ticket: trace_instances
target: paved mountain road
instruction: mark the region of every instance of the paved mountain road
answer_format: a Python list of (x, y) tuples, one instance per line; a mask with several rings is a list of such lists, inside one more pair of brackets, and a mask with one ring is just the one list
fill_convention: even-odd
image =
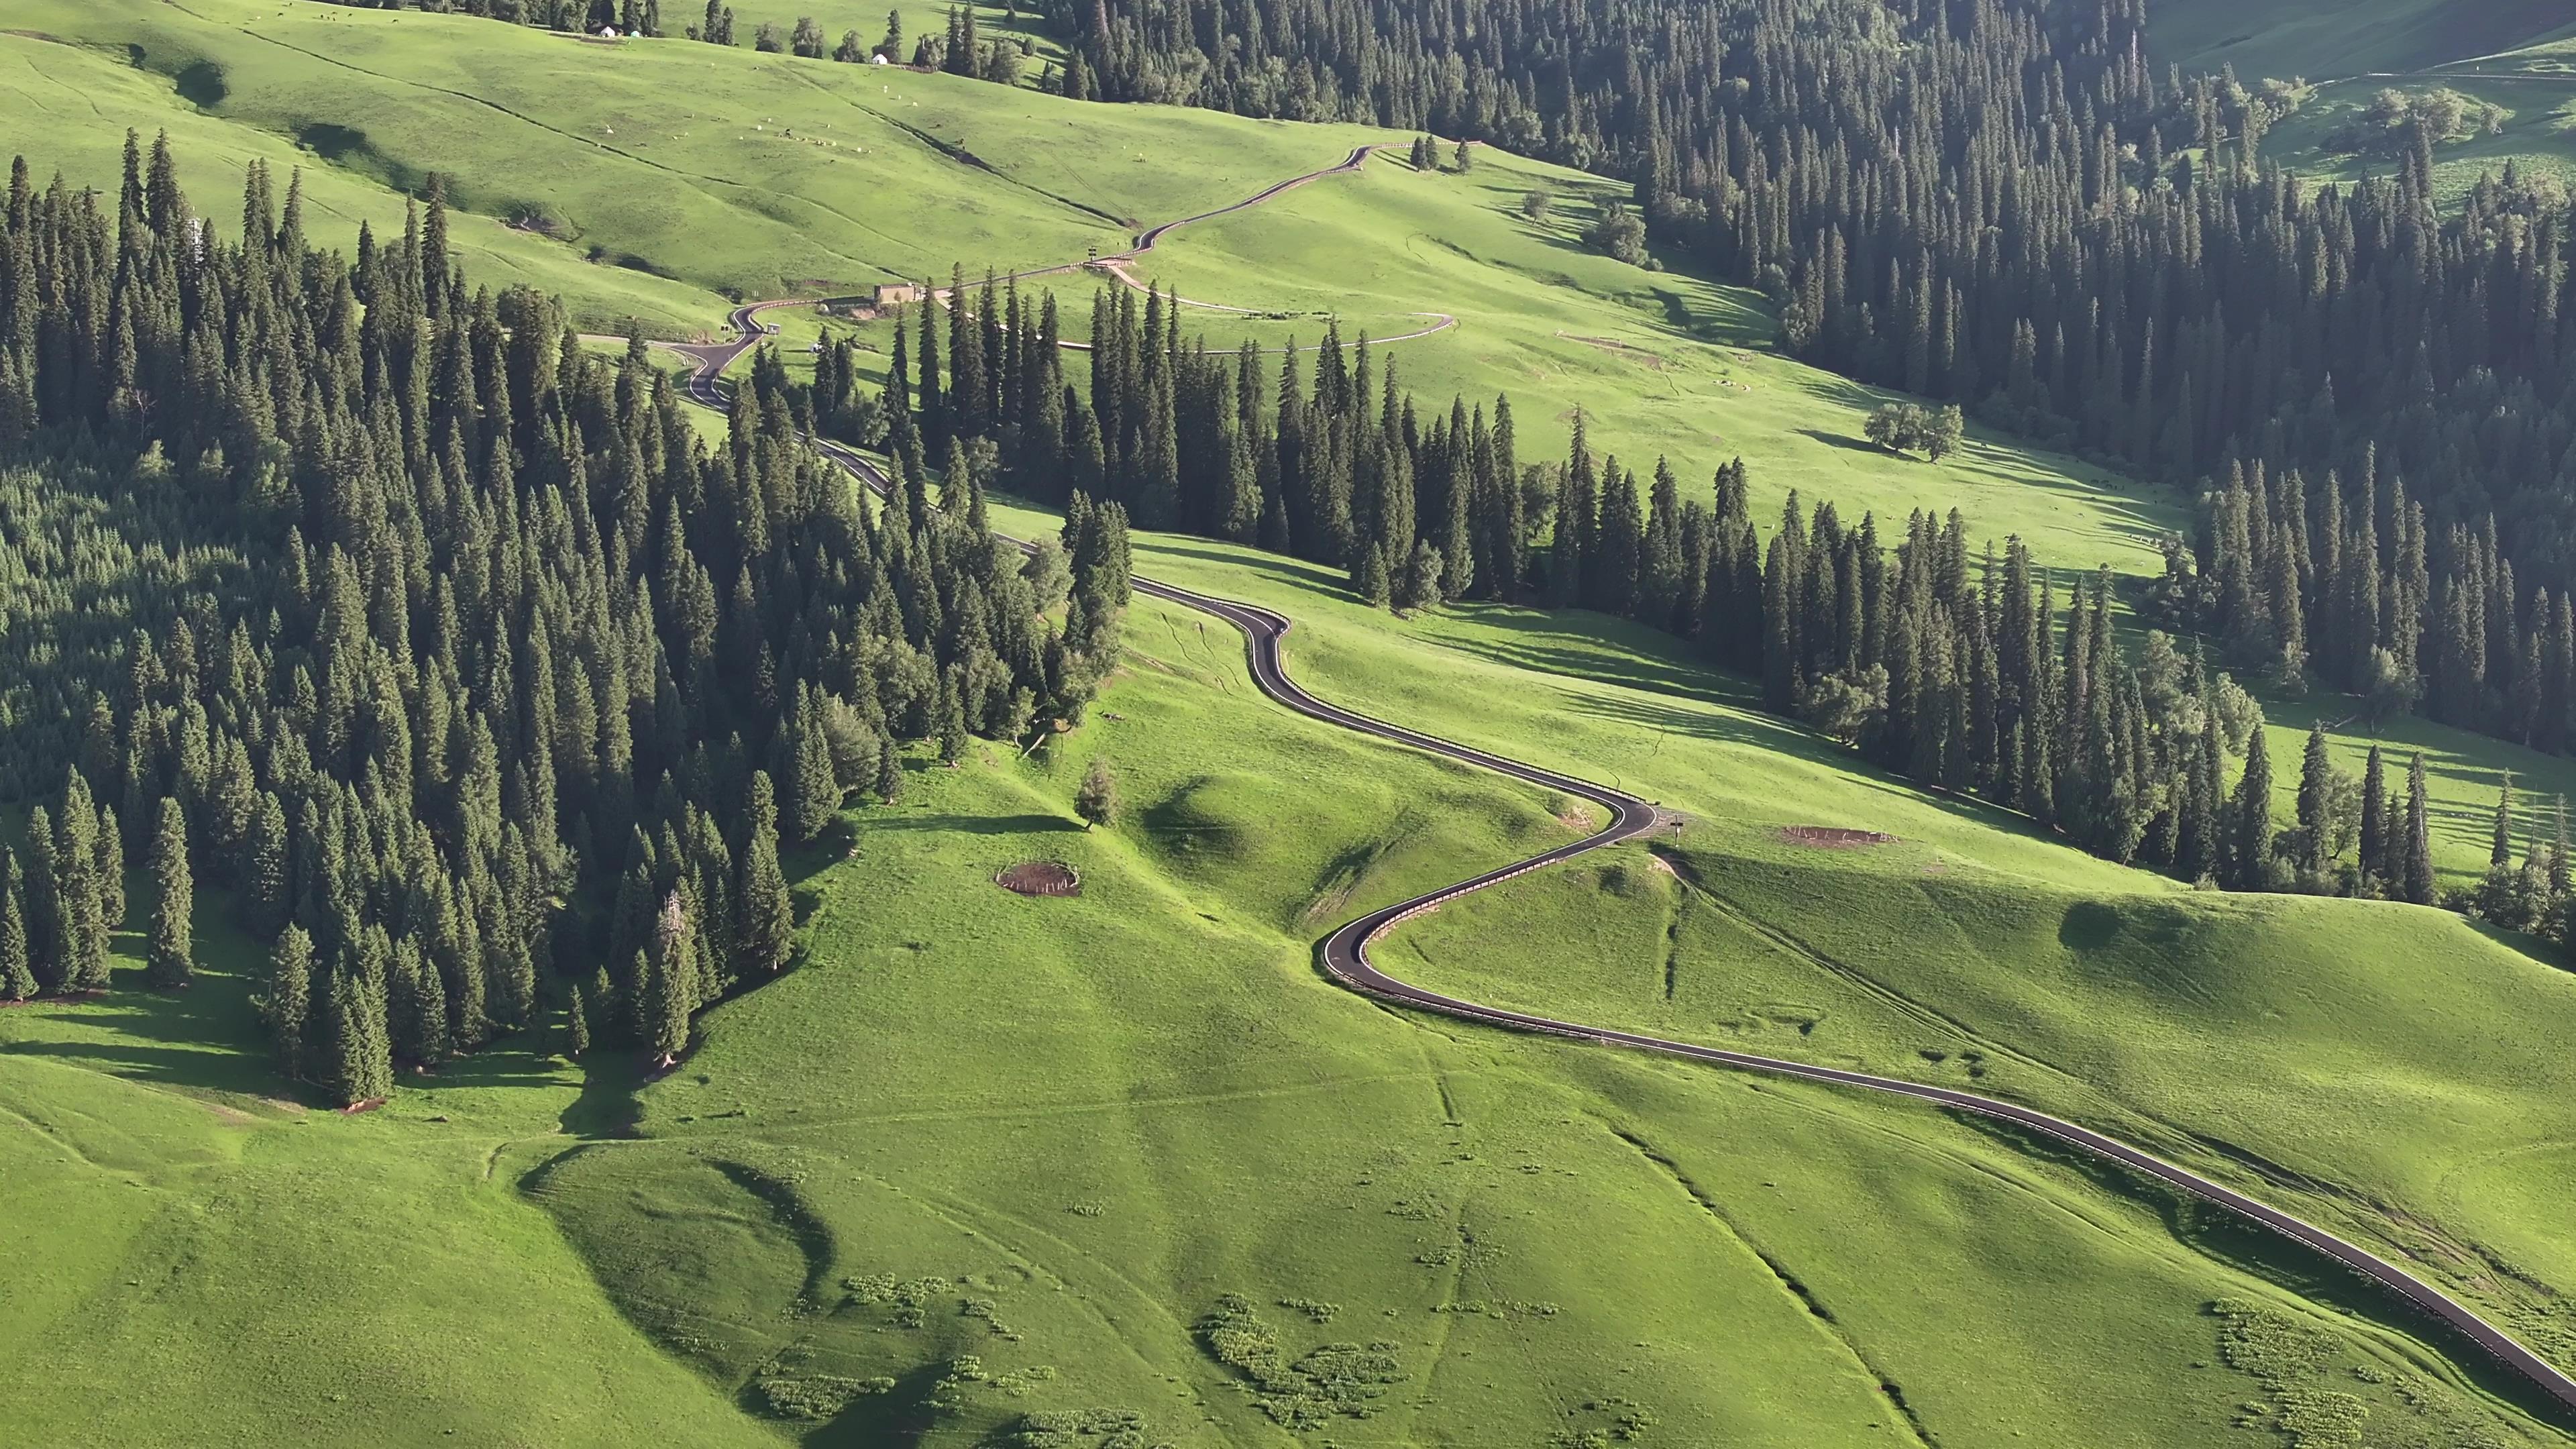
[[(1244, 634), (1251, 678), (1265, 696), (1294, 712), (1346, 729), (1465, 762), (1517, 780), (1587, 800), (1610, 811), (1610, 823), (1589, 837), (1352, 920), (1331, 931), (1318, 948), (1324, 971), (1339, 984), (1381, 1000), (1486, 1025), (1903, 1097), (2012, 1124), (2183, 1191), (2298, 1243), (2380, 1284), (2526, 1378), (2576, 1416), (2576, 1380), (2463, 1303), (2409, 1270), (2318, 1226), (2110, 1136), (2016, 1103), (1922, 1083), (1751, 1054), (1507, 1010), (1436, 993), (1392, 977), (1372, 963), (1368, 947), (1398, 924), (1479, 890), (1648, 833), (1662, 818), (1655, 805), (1625, 792), (1372, 718), (1315, 697), (1289, 678), (1281, 650), (1293, 621), (1271, 609), (1188, 590), (1139, 575), (1132, 580), (1137, 592), (1213, 616)], [(700, 362), (687, 383), (691, 400), (722, 411), (726, 402), (717, 377), (739, 352), (759, 340), (757, 313), (775, 302), (738, 308), (730, 319), (742, 334), (736, 343), (686, 350)], [(818, 437), (813, 443), (833, 462), (881, 494), (888, 481), (872, 460), (846, 445)], [(1311, 179), (1355, 168), (1370, 148), (1362, 148), (1341, 165), (1287, 181), (1212, 215), (1253, 205)], [(1182, 221), (1145, 232), (1143, 247)]]

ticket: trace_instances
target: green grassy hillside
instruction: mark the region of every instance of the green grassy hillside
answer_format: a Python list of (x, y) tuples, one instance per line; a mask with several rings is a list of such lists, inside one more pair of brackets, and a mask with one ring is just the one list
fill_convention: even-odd
[[(30, 1443), (778, 1442), (1008, 1446), (1110, 1442), (1122, 1414), (1172, 1445), (2512, 1445), (2568, 1442), (2477, 1361), (2311, 1261), (2136, 1184), (1928, 1109), (1493, 1033), (1379, 1009), (1322, 980), (1310, 944), (1332, 922), (1586, 829), (1571, 803), (1294, 719), (1250, 690), (1233, 635), (1140, 600), (1125, 663), (1083, 729), (1028, 760), (984, 744), (962, 769), (915, 768), (900, 808), (856, 810), (830, 849), (796, 862), (809, 966), (707, 1014), (697, 1054), (657, 1083), (500, 1049), (405, 1083), (385, 1110), (347, 1118), (288, 1101), (262, 1062), (245, 951), (206, 901), (205, 970), (193, 991), (0, 1009), (0, 1423)], [(1483, 606), (1405, 622), (1359, 607), (1324, 570), (1197, 540), (1149, 538), (1140, 570), (1286, 609), (1297, 674), (1332, 699), (1649, 793), (1690, 818), (1678, 835), (1445, 909), (1390, 944), (1388, 964), (1465, 993), (2021, 1096), (2098, 1122), (2406, 1253), (2552, 1350), (2576, 1357), (2561, 1207), (2576, 1182), (2565, 1069), (2538, 1046), (2566, 1036), (2576, 984), (2456, 919), (2407, 908), (2199, 895), (2086, 858), (2016, 822), (1870, 773), (1638, 629)], [(0, 36), (0, 108), (35, 161), (109, 184), (123, 126), (169, 126), (206, 197), (252, 156), (305, 163), (318, 229), (400, 226), (402, 189), (433, 166), (458, 175), (473, 274), (565, 290), (589, 320), (703, 328), (734, 291), (836, 291), (889, 275), (1054, 262), (1335, 159), (1371, 133), (1058, 102), (1031, 92), (675, 43), (610, 48), (460, 17), (220, 1), (26, 0), (24, 32)], [(1846, 509), (1961, 505), (1978, 534), (2023, 533), (2051, 564), (2144, 570), (2179, 501), (1991, 438), (1939, 469), (1851, 446), (1873, 394), (1779, 357), (1748, 293), (1600, 258), (1577, 241), (1601, 183), (1488, 152), (1462, 177), (1381, 163), (1172, 239), (1137, 271), (1193, 297), (1291, 314), (1210, 334), (1313, 341), (1319, 312), (1383, 335), (1436, 308), (1461, 325), (1386, 352), (1425, 393), (1515, 394), (1526, 456), (1553, 450), (1574, 407), (1635, 467), (1667, 450), (1692, 478), (1741, 452), (1772, 505), (1791, 486)], [(2576, 784), (2569, 764), (2409, 723), (2434, 758), (2439, 860), (2454, 882), (2481, 867), (2497, 766), (2544, 794)], [(1095, 755), (1116, 766), (1127, 809), (1113, 829), (1078, 830), (1069, 800)], [(990, 877), (1028, 859), (1071, 863), (1080, 898), (1022, 900)], [(1892, 844), (1828, 853), (1780, 837), (1800, 824), (1885, 832)], [(2276, 761), (2295, 743), (2317, 701), (2274, 706)]]
[[(1050, 264), (1121, 246), (1132, 222), (1217, 205), (1299, 169), (1343, 139), (1284, 126), (1192, 113), (1086, 109), (1040, 94), (957, 79), (670, 41), (611, 45), (463, 16), (220, 0), (186, 10), (135, 0), (29, 0), (24, 28), (68, 44), (13, 37), (32, 72), (128, 65), (167, 88), (161, 111), (210, 119), (300, 146), (311, 163), (398, 189), (416, 189), (430, 170), (447, 174), (461, 206), (556, 238), (559, 254), (745, 296), (830, 295), (897, 278), (944, 274), (953, 261), (1013, 267)], [(100, 115), (56, 106), (16, 143), (38, 156), (95, 146)], [(1079, 115), (1089, 167), (982, 162), (985, 147), (1061, 150)], [(926, 134), (961, 105), (982, 110), (985, 125), (947, 129), (948, 151)], [(558, 284), (598, 312), (591, 287), (574, 277)], [(132, 97), (120, 121), (163, 124)]]
[(581, 1118), (579, 1077), (517, 1049), (487, 1052), (360, 1118), (305, 1107), (269, 1072), (248, 998), (252, 953), (221, 927), (221, 907), (201, 895), (198, 984), (181, 995), (140, 991), (138, 961), (120, 958), (120, 991), (94, 1002), (48, 1002), (0, 1011), (0, 1302), (0, 1416), (13, 1442), (32, 1444), (526, 1443), (612, 1445), (652, 1433), (709, 1445), (760, 1444), (766, 1437), (620, 1317), (597, 1291), (583, 1260), (517, 1193), (506, 1144), (553, 1137)]
[(2415, 73), (2400, 79), (2361, 79), (2319, 86), (2302, 109), (2265, 135), (2264, 155), (2309, 176), (2338, 180), (2393, 173), (2397, 160), (2386, 150), (2353, 144), (2367, 134), (2353, 124), (2383, 91), (2393, 89), (2415, 97), (2446, 89), (2463, 97), (2470, 106), (2500, 107), (2503, 124), (2491, 134), (2473, 125), (2472, 134), (2436, 146), (2434, 176), (2437, 195), (2451, 205), (2483, 178), (2500, 178), (2509, 165), (2526, 178), (2554, 180), (2562, 190), (2576, 185), (2576, 44), (2525, 51), (2444, 70)]
[[(122, 128), (169, 126), (188, 154), (216, 157), (219, 195), (248, 156), (304, 160), (320, 228), (400, 225), (399, 187), (438, 167), (459, 179), (461, 236), (475, 274), (560, 289), (589, 324), (612, 331), (632, 316), (669, 335), (704, 332), (726, 305), (711, 290), (835, 292), (893, 275), (1054, 264), (1123, 245), (1132, 225), (1200, 212), (1333, 161), (1380, 132), (1256, 122), (1199, 111), (1087, 106), (985, 84), (670, 41), (611, 47), (465, 17), (219, 0), (193, 7), (31, 0), (46, 40), (0, 34), (1, 97), (33, 158), (90, 185), (112, 185)], [(1913, 507), (1962, 508), (1980, 538), (2019, 533), (2055, 568), (2154, 571), (2153, 537), (2186, 517), (2181, 496), (1987, 435), (1940, 467), (1862, 446), (1861, 418), (1885, 395), (1778, 356), (1758, 297), (1674, 271), (1645, 271), (1587, 250), (1578, 237), (1610, 186), (1577, 173), (1482, 149), (1468, 174), (1417, 175), (1390, 158), (1171, 236), (1134, 271), (1196, 299), (1284, 314), (1276, 321), (1194, 309), (1213, 346), (1319, 338), (1325, 314), (1381, 336), (1422, 327), (1424, 310), (1457, 316), (1458, 327), (1385, 350), (1423, 396), (1513, 394), (1525, 456), (1555, 453), (1578, 406), (1599, 442), (1639, 468), (1666, 453), (1687, 481), (1743, 455), (1765, 517), (1789, 489), (1896, 518)], [(2445, 809), (2468, 821), (2490, 803), (2496, 771), (2512, 767), (2541, 795), (2576, 788), (2576, 770), (2491, 742), (2410, 724), (2437, 757)], [(1055, 278), (1077, 337), (1099, 274)], [(2282, 720), (2349, 717), (2331, 698), (2273, 704)], [(1539, 188), (1557, 198), (1544, 223), (1523, 216), (1521, 198)], [(543, 218), (565, 241), (496, 223), (511, 215)], [(791, 346), (819, 334), (807, 316), (784, 314)], [(2484, 856), (2459, 853), (2446, 866), (2473, 871)], [(584, 68), (581, 86), (562, 84), (567, 59)], [(884, 325), (857, 334), (882, 349)]]
[[(269, 1101), (233, 957), (218, 948), (197, 991), (0, 1012), (0, 1083), (13, 1136), (57, 1167), (0, 1184), (16, 1262), (61, 1263), (14, 1299), (0, 1385), (17, 1422), (126, 1443), (338, 1437), (393, 1443), (446, 1436), (579, 1443), (649, 1431), (699, 1444), (771, 1438), (735, 1405), (819, 1443), (1001, 1444), (1032, 1415), (1116, 1409), (1171, 1444), (1555, 1444), (1627, 1424), (1642, 1444), (2222, 1444), (2249, 1402), (2277, 1416), (2307, 1392), (2352, 1392), (2377, 1425), (2443, 1444), (2554, 1442), (2484, 1379), (2301, 1261), (2181, 1206), (1920, 1108), (1482, 1032), (1382, 1011), (1323, 982), (1304, 944), (1329, 920), (1568, 836), (1564, 802), (1292, 718), (1251, 694), (1233, 638), (1140, 602), (1128, 662), (1085, 730), (1026, 763), (988, 745), (962, 770), (916, 769), (901, 808), (853, 811), (847, 847), (802, 863), (812, 966), (708, 1014), (697, 1054), (646, 1089), (501, 1051), (406, 1084), (387, 1109), (351, 1119)], [(1363, 619), (1243, 561), (1159, 547), (1145, 566), (1291, 601), (1297, 668), (1322, 685), (1368, 697), (1513, 679), (1539, 714), (1548, 690), (1637, 706), (1654, 692), (1538, 676)], [(1800, 783), (1940, 843), (1964, 894), (2116, 872), (1814, 760)], [(1648, 721), (1595, 719), (1562, 736), (1558, 754), (1710, 756)], [(1116, 762), (1128, 810), (1111, 831), (1073, 828), (1071, 788), (1095, 753)], [(991, 885), (994, 870), (1030, 858), (1073, 864), (1080, 898), (1026, 901)], [(2221, 1347), (2250, 1335), (2297, 1346), (2289, 1366), (2258, 1378)], [(1205, 1328), (1237, 1294), (1281, 1360)], [(1651, 667), (1615, 640), (1567, 640), (1584, 669)], [(77, 1366), (105, 1343), (134, 1390), (102, 1396)], [(1615, 933), (1652, 884), (1632, 881), (1587, 920)], [(1217, 1346), (1273, 1375), (1258, 1395)], [(161, 1388), (189, 1384), (184, 1432)]]
[(2420, 70), (2566, 36), (2576, 23), (2556, 0), (2263, 0), (2251, 5), (2231, 0), (2156, 0), (2149, 13), (2149, 31), (2158, 59), (2202, 71), (2232, 65), (2242, 80), (2297, 77), (2327, 79), (2368, 73)]

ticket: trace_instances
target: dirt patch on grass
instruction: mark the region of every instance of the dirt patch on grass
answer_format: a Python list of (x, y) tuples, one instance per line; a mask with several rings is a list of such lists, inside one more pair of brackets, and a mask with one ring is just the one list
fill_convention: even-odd
[(1029, 861), (1014, 865), (997, 874), (994, 879), (1002, 888), (1024, 896), (1041, 897), (1068, 897), (1080, 895), (1079, 875), (1067, 865), (1054, 861)]
[(1874, 831), (1818, 826), (1784, 826), (1777, 831), (1778, 837), (1786, 843), (1820, 849), (1849, 850), (1896, 843), (1897, 837)]

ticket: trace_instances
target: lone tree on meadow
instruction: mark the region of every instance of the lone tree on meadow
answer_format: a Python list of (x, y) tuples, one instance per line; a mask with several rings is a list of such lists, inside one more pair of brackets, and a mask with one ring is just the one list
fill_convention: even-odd
[(177, 800), (166, 796), (161, 801), (158, 826), (152, 847), (150, 866), (157, 891), (147, 955), (147, 981), (156, 988), (187, 985), (192, 975), (192, 934), (193, 888), (187, 850), (184, 814)]
[(1868, 440), (1882, 448), (1897, 452), (1920, 451), (1936, 464), (1962, 445), (1965, 421), (1961, 409), (1954, 404), (1936, 410), (1909, 403), (1891, 403), (1880, 406), (1865, 420), (1864, 433)]
[(1116, 790), (1113, 775), (1105, 760), (1095, 757), (1091, 762), (1077, 794), (1076, 811), (1086, 823), (1086, 828), (1113, 823), (1117, 810)]

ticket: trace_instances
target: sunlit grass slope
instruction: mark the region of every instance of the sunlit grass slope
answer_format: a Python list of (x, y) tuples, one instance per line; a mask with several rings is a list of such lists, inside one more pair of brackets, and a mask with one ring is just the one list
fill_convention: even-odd
[(2149, 11), (2149, 37), (2157, 60), (2176, 62), (2190, 70), (2213, 71), (2230, 64), (2247, 84), (2266, 77), (2325, 79), (2364, 73), (2419, 70), (2566, 36), (2576, 23), (2555, 0), (2218, 0), (2160, 0)]
[[(59, 170), (70, 184), (113, 192), (119, 180), (125, 131), (168, 132), (193, 194), (227, 236), (237, 231), (242, 174), (254, 158), (269, 163), (282, 195), (287, 171), (302, 166), (307, 231), (318, 241), (352, 251), (361, 220), (385, 240), (401, 235), (406, 201), (375, 177), (329, 164), (279, 132), (233, 122), (186, 102), (166, 75), (135, 67), (103, 50), (48, 41), (20, 32), (0, 31), (0, 115), (9, 123), (0, 150), (27, 157), (37, 186)], [(610, 329), (634, 317), (658, 335), (687, 336), (712, 326), (724, 303), (707, 290), (629, 268), (591, 264), (573, 247), (506, 226), (494, 217), (460, 211), (452, 220), (451, 239), (471, 277), (495, 287), (521, 283), (571, 298), (586, 323)]]
[(2319, 86), (2302, 109), (2267, 134), (2262, 148), (2266, 157), (2323, 181), (2394, 174), (2395, 155), (2354, 150), (2346, 129), (2383, 89), (2394, 88), (2417, 95), (2442, 87), (2502, 108), (2506, 118), (2500, 131), (2436, 147), (2434, 173), (2436, 196), (2450, 206), (2482, 178), (2501, 178), (2509, 165), (2526, 178), (2555, 181), (2562, 190), (2576, 185), (2576, 46), (2545, 47), (2396, 79), (2366, 78)]
[[(1530, 1444), (1628, 1424), (1643, 1444), (2220, 1443), (2245, 1402), (2349, 1383), (2382, 1425), (2540, 1439), (2465, 1372), (2304, 1265), (2197, 1213), (1921, 1109), (1446, 1025), (1385, 1012), (1324, 982), (1305, 944), (1332, 919), (1571, 836), (1564, 801), (1292, 718), (1250, 692), (1235, 638), (1140, 600), (1127, 660), (1084, 728), (1026, 762), (985, 744), (963, 769), (914, 768), (901, 806), (854, 809), (842, 842), (800, 862), (809, 965), (707, 1015), (696, 1055), (634, 1098), (608, 1065), (585, 1087), (547, 1061), (502, 1051), (405, 1084), (387, 1109), (352, 1119), (278, 1103), (247, 1016), (239, 945), (213, 936), (196, 990), (0, 1012), (0, 1084), (15, 1171), (0, 1186), (11, 1241), (0, 1394), (36, 1442), (525, 1441), (777, 1442), (750, 1415), (825, 1405), (820, 1421), (772, 1420), (812, 1444), (982, 1444), (1036, 1413), (1130, 1410), (1172, 1444), (1290, 1444), (1201, 1327), (1237, 1294), (1293, 1366), (1280, 1411), (1324, 1416), (1304, 1444)], [(1527, 674), (1348, 619), (1318, 592), (1156, 550), (1148, 566), (1290, 601), (1301, 672), (1383, 709), (1496, 670), (1544, 707)], [(1962, 883), (2056, 879), (2066, 853), (1961, 816), (1949, 828)], [(2274, 1382), (2226, 1367), (2215, 1300), (2303, 1348), (2299, 1372)], [(1094, 755), (1114, 763), (1125, 808), (1112, 829), (1078, 830), (1069, 796)], [(1565, 733), (1560, 759), (1633, 734), (1646, 761), (1705, 748), (1641, 720)], [(989, 877), (1029, 858), (1073, 864), (1079, 899), (1022, 900)], [(1653, 668), (1635, 653), (1570, 638), (1568, 665)], [(1769, 787), (1816, 789), (1845, 773), (1818, 759)], [(1939, 811), (1888, 792), (1908, 831)], [(1460, 729), (1454, 706), (1404, 716)]]
[[(1475, 607), (1409, 623), (1324, 598), (1304, 569), (1208, 544), (1155, 542), (1139, 558), (1141, 571), (1280, 604), (1297, 618), (1291, 666), (1328, 698), (1615, 783), (1684, 813), (1689, 824), (1648, 850), (1529, 880), (1445, 910), (1387, 946), (1389, 964), (1459, 994), (1937, 1081), (1966, 1082), (2085, 1116), (2403, 1249), (2546, 1340), (2576, 1347), (2553, 1305), (2576, 1266), (2532, 1204), (2554, 1200), (2530, 1175), (2567, 1186), (2570, 1070), (2555, 1044), (2576, 1027), (2576, 979), (2453, 916), (2412, 907), (2196, 893), (2094, 860), (1991, 811), (1930, 796), (1854, 765), (1842, 751), (1750, 710), (1742, 686), (1679, 661), (1653, 637), (1593, 618)], [(1882, 831), (1897, 842), (1857, 851), (1821, 850), (1782, 838), (1785, 827)], [(2445, 820), (2455, 838), (2475, 835), (2472, 820)]]
[[(1190, 112), (1096, 107), (967, 80), (666, 40), (612, 45), (464, 16), (246, 0), (214, 0), (184, 9), (136, 0), (25, 0), (22, 24), (169, 88), (175, 107), (293, 142), (318, 165), (414, 191), (432, 170), (447, 175), (459, 205), (555, 236), (563, 253), (745, 296), (832, 295), (890, 280), (945, 274), (953, 261), (1010, 268), (1051, 264), (1122, 246), (1131, 222), (1220, 204), (1297, 168), (1338, 139), (1288, 126)], [(68, 48), (15, 40), (39, 71)], [(1066, 165), (1068, 149), (1097, 163)]]
[[(1745, 457), (1766, 524), (1788, 490), (1835, 501), (1848, 518), (1873, 508), (1895, 528), (1911, 508), (1961, 509), (1979, 530), (2023, 535), (2044, 560), (2080, 568), (2106, 562), (2127, 573), (2152, 570), (2154, 535), (2182, 520), (2176, 502), (2076, 461), (1982, 437), (1941, 467), (1882, 453), (1860, 438), (1866, 413), (1890, 396), (1779, 356), (1768, 310), (1757, 295), (1678, 271), (1649, 272), (1587, 248), (1580, 239), (1602, 201), (1626, 189), (1567, 170), (1479, 148), (1468, 172), (1417, 173), (1393, 155), (1373, 161), (1361, 174), (1303, 188), (1259, 209), (1200, 224), (1169, 236), (1136, 270), (1195, 299), (1266, 309), (1341, 313), (1346, 337), (1362, 326), (1382, 336), (1427, 325), (1426, 311), (1456, 316), (1457, 328), (1386, 349), (1406, 384), (1438, 406), (1460, 392), (1475, 402), (1510, 393), (1524, 459), (1559, 455), (1577, 408), (1595, 444), (1645, 475), (1660, 453), (1697, 489), (1728, 458)], [(1235, 336), (1220, 313), (1186, 313), (1219, 344)], [(1544, 222), (1522, 214), (1523, 197), (1542, 188), (1556, 197)]]
[[(1325, 1342), (1377, 1344), (1387, 1378), (1367, 1420), (1326, 1416), (1319, 1430), (1340, 1444), (1535, 1444), (1644, 1412), (1647, 1444), (2000, 1443), (2026, 1438), (2148, 1445), (2211, 1441), (2255, 1384), (2213, 1363), (2213, 1299), (2253, 1292), (2284, 1322), (2331, 1324), (2330, 1350), (2465, 1422), (2516, 1423), (2442, 1362), (2382, 1323), (2311, 1317), (2272, 1282), (2299, 1272), (2189, 1214), (2030, 1159), (2019, 1146), (1905, 1106), (1788, 1088), (1392, 1016), (1321, 981), (1303, 943), (1330, 920), (1566, 835), (1551, 806), (1508, 785), (1292, 720), (1248, 695), (1234, 638), (1140, 602), (1130, 664), (1090, 726), (1027, 765), (916, 772), (903, 806), (854, 812), (851, 860), (815, 880), (814, 967), (712, 1013), (699, 1054), (642, 1096), (641, 1141), (591, 1146), (540, 1173), (538, 1191), (632, 1315), (714, 1379), (760, 1400), (836, 1380), (868, 1385), (815, 1441), (973, 1443), (1023, 1413), (1079, 1404), (1131, 1409), (1173, 1443), (1284, 1443), (1196, 1330), (1229, 1292), (1251, 1303), (1292, 1359)], [(1115, 829), (1083, 833), (1068, 820), (1072, 787), (1094, 755), (1116, 762), (1128, 813)], [(991, 885), (994, 871), (1025, 858), (1062, 859), (1083, 877), (1079, 900), (1020, 900)], [(986, 1376), (939, 1395), (940, 1366), (964, 1352)]]
[(519, 1196), (508, 1141), (551, 1138), (580, 1117), (578, 1077), (518, 1050), (494, 1050), (401, 1092), (388, 1109), (354, 1118), (298, 1105), (269, 1070), (248, 1001), (253, 953), (221, 927), (220, 905), (200, 896), (200, 977), (185, 994), (144, 993), (137, 959), (119, 959), (118, 990), (103, 999), (0, 1010), (0, 1421), (10, 1442), (31, 1445), (516, 1443), (609, 1446), (652, 1436), (708, 1446), (774, 1442), (619, 1316), (561, 1235)]

